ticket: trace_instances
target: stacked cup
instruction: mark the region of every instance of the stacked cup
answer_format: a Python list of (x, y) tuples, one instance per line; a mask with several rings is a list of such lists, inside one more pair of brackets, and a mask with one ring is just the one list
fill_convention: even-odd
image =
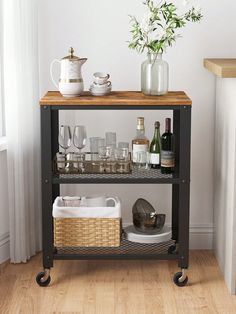
[(111, 83), (111, 81), (109, 81), (110, 76), (111, 75), (100, 72), (97, 72), (93, 74), (93, 83), (90, 87), (90, 89), (89, 89), (92, 95), (97, 96), (102, 96), (106, 95), (110, 93), (112, 88)]

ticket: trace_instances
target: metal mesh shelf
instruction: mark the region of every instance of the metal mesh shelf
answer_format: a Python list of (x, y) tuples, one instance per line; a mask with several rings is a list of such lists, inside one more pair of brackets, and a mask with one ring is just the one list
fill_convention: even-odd
[[(157, 244), (144, 244), (131, 242), (122, 238), (121, 246), (117, 247), (67, 247), (57, 248), (57, 252), (54, 257), (57, 259), (63, 259), (63, 255), (66, 258), (78, 258), (85, 259), (91, 257), (91, 258), (95, 256), (99, 259), (103, 259), (115, 257), (116, 258), (120, 257), (125, 259), (134, 258), (145, 258), (145, 256), (149, 258), (155, 258), (155, 256), (166, 255), (168, 254), (168, 249), (170, 246), (175, 244), (175, 240), (171, 240)], [(173, 259), (177, 257), (177, 255), (169, 255)]]
[(53, 183), (79, 183), (77, 182), (86, 183), (143, 183), (178, 183), (179, 179), (176, 174), (162, 174), (159, 169), (139, 170), (135, 169), (131, 173), (127, 174), (63, 174), (55, 175), (53, 179)]

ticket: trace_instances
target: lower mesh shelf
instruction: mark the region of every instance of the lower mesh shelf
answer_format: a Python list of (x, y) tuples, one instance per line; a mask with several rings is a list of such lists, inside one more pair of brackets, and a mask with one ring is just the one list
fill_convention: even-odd
[(133, 169), (131, 173), (125, 173), (121, 174), (117, 173), (114, 174), (110, 173), (100, 173), (80, 174), (59, 174), (59, 178), (64, 179), (70, 179), (77, 178), (81, 180), (101, 178), (106, 179), (133, 179), (163, 179), (171, 179), (173, 178), (173, 174), (162, 174), (160, 170), (161, 169), (151, 169), (147, 170), (143, 169), (144, 170)]
[(121, 246), (117, 247), (65, 247), (57, 248), (57, 252), (56, 255), (75, 255), (84, 256), (88, 255), (105, 256), (120, 256), (118, 255), (127, 256), (131, 255), (133, 256), (138, 255), (136, 256), (149, 255), (147, 256), (154, 255), (152, 256), (163, 254), (168, 254), (168, 249), (170, 246), (175, 244), (175, 240), (169, 240), (169, 241), (156, 244), (148, 244), (136, 243), (128, 241), (129, 240), (122, 239)]

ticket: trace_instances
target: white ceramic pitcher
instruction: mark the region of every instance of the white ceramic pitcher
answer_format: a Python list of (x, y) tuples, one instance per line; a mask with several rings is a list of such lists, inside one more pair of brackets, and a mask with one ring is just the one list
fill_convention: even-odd
[[(84, 88), (83, 79), (81, 73), (81, 68), (83, 64), (87, 61), (87, 58), (80, 58), (76, 56), (73, 55), (74, 51), (75, 50), (71, 47), (69, 51), (70, 55), (69, 55), (65, 57), (60, 60), (57, 59), (53, 60), (50, 66), (50, 72), (51, 78), (53, 83), (60, 92), (64, 97), (73, 97), (78, 96), (83, 92)], [(54, 80), (53, 73), (53, 67), (56, 62), (60, 64), (61, 68), (59, 83), (58, 83)]]

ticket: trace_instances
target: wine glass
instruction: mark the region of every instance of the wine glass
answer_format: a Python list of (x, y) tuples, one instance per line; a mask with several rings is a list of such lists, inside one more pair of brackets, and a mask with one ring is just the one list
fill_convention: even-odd
[(59, 130), (58, 139), (58, 140), (60, 147), (64, 149), (66, 155), (66, 151), (71, 145), (71, 138), (72, 140), (70, 126), (66, 125), (61, 125)]
[(81, 156), (81, 150), (85, 147), (87, 139), (86, 129), (85, 126), (80, 125), (76, 125), (74, 129), (73, 139), (73, 143), (75, 147), (79, 149), (79, 153)]

